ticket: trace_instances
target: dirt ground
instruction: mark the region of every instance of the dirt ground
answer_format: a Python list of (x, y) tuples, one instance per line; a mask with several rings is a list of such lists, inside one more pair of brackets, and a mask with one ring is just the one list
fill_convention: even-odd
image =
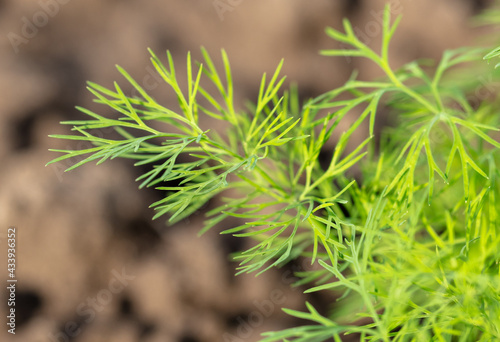
[[(217, 234), (236, 222), (226, 222), (200, 238), (196, 236), (203, 219), (203, 211), (172, 227), (166, 227), (163, 220), (151, 221), (154, 212), (147, 207), (163, 195), (155, 190), (139, 190), (135, 179), (141, 173), (127, 162), (114, 160), (98, 166), (87, 165), (69, 173), (61, 172), (68, 164), (44, 165), (57, 155), (48, 148), (83, 147), (47, 138), (48, 134), (68, 133), (59, 121), (82, 117), (74, 106), (108, 111), (92, 103), (92, 96), (84, 89), (87, 79), (108, 87), (115, 79), (127, 87), (114, 66), (119, 64), (165, 104), (176, 100), (153, 76), (147, 48), (161, 54), (169, 48), (181, 71), (188, 50), (200, 59), (200, 46), (205, 46), (215, 59), (221, 48), (226, 49), (233, 67), (238, 103), (256, 98), (259, 80), (263, 72), (271, 72), (281, 59), (285, 59), (283, 74), (288, 75), (288, 82), (298, 82), (302, 97), (313, 96), (342, 84), (355, 68), (360, 70), (360, 78), (378, 77), (381, 73), (366, 61), (326, 58), (318, 55), (319, 49), (335, 46), (324, 33), (325, 26), (341, 28), (341, 19), (346, 16), (352, 20), (357, 31), (370, 46), (377, 46), (380, 38), (380, 15), (384, 0), (314, 0), (306, 1), (220, 0), (212, 1), (188, 0), (108, 1), (86, 0), (0, 1), (0, 109), (0, 282), (7, 279), (7, 230), (11, 225), (17, 229), (16, 335), (8, 334), (6, 324), (8, 292), (4, 287), (0, 297), (0, 341), (61, 342), (165, 342), (258, 341), (260, 333), (305, 323), (288, 317), (280, 311), (281, 307), (303, 309), (305, 299), (315, 304), (324, 314), (333, 309), (326, 295), (303, 295), (301, 289), (288, 287), (294, 278), (291, 272), (308, 267), (298, 263), (284, 269), (270, 271), (260, 276), (234, 276), (235, 266), (227, 255), (245, 246), (243, 241)], [(393, 0), (394, 10), (403, 15), (403, 20), (392, 46), (392, 64), (397, 67), (416, 58), (438, 58), (444, 50), (472, 44), (482, 31), (469, 27), (469, 19), (489, 2), (483, 1), (449, 0)]]

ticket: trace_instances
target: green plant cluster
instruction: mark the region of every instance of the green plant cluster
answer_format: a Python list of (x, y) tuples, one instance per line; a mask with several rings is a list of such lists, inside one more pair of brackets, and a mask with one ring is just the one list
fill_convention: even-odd
[[(55, 138), (88, 141), (95, 147), (82, 150), (55, 150), (64, 154), (50, 162), (85, 156), (69, 170), (95, 160), (98, 164), (117, 157), (134, 159), (136, 165), (148, 165), (150, 170), (138, 178), (141, 187), (154, 187), (166, 193), (165, 198), (151, 205), (158, 211), (155, 218), (166, 215), (170, 223), (182, 221), (219, 193), (224, 204), (208, 212), (202, 233), (231, 217), (237, 217), (242, 224), (222, 232), (254, 240), (252, 247), (233, 256), (239, 263), (238, 273), (260, 273), (298, 258), (307, 258), (321, 267), (299, 273), (301, 279), (296, 285), (308, 285), (306, 292), (330, 291), (339, 297), (330, 314), (322, 315), (308, 302), (306, 312), (284, 309), (289, 315), (308, 320), (308, 324), (277, 332), (266, 332), (262, 341), (340, 341), (344, 334), (358, 333), (361, 341), (500, 341), (500, 225), (499, 140), (500, 117), (495, 101), (485, 101), (473, 107), (469, 100), (470, 90), (482, 85), (474, 79), (462, 81), (463, 68), (456, 68), (458, 64), (478, 65), (486, 51), (469, 48), (445, 52), (435, 67), (416, 60), (395, 71), (389, 64), (389, 45), (401, 18), (392, 22), (388, 5), (385, 11), (380, 52), (373, 50), (357, 38), (349, 21), (345, 19), (343, 32), (328, 28), (327, 35), (348, 48), (323, 50), (322, 55), (366, 58), (379, 66), (386, 76), (377, 81), (362, 81), (353, 76), (343, 86), (300, 104), (297, 90), (280, 91), (285, 78), (279, 76), (282, 62), (270, 77), (263, 75), (256, 101), (243, 111), (235, 108), (232, 76), (227, 55), (222, 51), (223, 70), (218, 70), (208, 53), (202, 48), (203, 61), (195, 66), (187, 55), (187, 87), (181, 88), (172, 56), (168, 52), (166, 65), (151, 51), (152, 62), (157, 72), (177, 95), (178, 107), (173, 110), (162, 106), (122, 69), (117, 68), (141, 97), (127, 97), (117, 83), (111, 90), (89, 82), (89, 89), (100, 103), (114, 110), (117, 116), (110, 118), (79, 107), (90, 118), (62, 123), (72, 126), (77, 135), (54, 135)], [(94, 136), (89, 131), (113, 126), (120, 138), (110, 139)], [(383, 111), (394, 120), (392, 127), (378, 128), (376, 114)], [(326, 164), (318, 160), (329, 139), (335, 140), (334, 149)], [(227, 127), (223, 133), (202, 126), (200, 116), (209, 116), (213, 127)], [(354, 136), (364, 136), (355, 148), (348, 147)], [(347, 117), (353, 122), (342, 132), (339, 124)], [(480, 66), (482, 72), (493, 72)]]

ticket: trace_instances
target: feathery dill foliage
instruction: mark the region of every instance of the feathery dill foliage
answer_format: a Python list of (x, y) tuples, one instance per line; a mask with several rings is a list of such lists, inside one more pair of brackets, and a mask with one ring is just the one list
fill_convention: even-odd
[[(187, 90), (181, 90), (172, 56), (167, 52), (167, 66), (151, 51), (152, 62), (158, 73), (177, 95), (180, 110), (174, 111), (159, 104), (122, 69), (117, 68), (141, 96), (127, 97), (117, 83), (111, 90), (89, 82), (89, 89), (96, 97), (96, 101), (113, 109), (117, 116), (111, 119), (79, 107), (90, 119), (66, 122), (80, 135), (56, 135), (52, 137), (92, 142), (95, 147), (83, 150), (55, 150), (64, 154), (50, 163), (74, 157), (87, 156), (67, 170), (95, 160), (99, 163), (118, 157), (134, 159), (137, 165), (150, 165), (150, 170), (138, 178), (141, 187), (153, 187), (166, 192), (166, 197), (152, 205), (157, 211), (155, 218), (166, 215), (170, 224), (183, 220), (220, 192), (231, 195), (222, 206), (209, 212), (202, 233), (231, 216), (245, 222), (222, 233), (254, 239), (255, 246), (234, 256), (240, 262), (239, 273), (261, 272), (299, 257), (307, 257), (322, 268), (300, 273), (300, 284), (310, 284), (306, 292), (331, 291), (340, 296), (329, 317), (321, 316), (309, 302), (305, 312), (284, 309), (289, 315), (312, 321), (310, 325), (264, 334), (264, 341), (340, 341), (343, 334), (358, 333), (361, 341), (494, 341), (500, 340), (500, 223), (497, 211), (500, 207), (499, 156), (500, 143), (493, 137), (499, 126), (498, 108), (492, 103), (485, 102), (476, 107), (469, 105), (468, 92), (479, 84), (475, 81), (455, 82), (462, 69), (451, 68), (459, 64), (481, 61), (482, 49), (463, 49), (445, 52), (440, 62), (432, 70), (415, 61), (396, 71), (391, 68), (388, 59), (389, 44), (401, 18), (391, 23), (389, 5), (385, 11), (381, 50), (377, 53), (356, 37), (348, 20), (344, 20), (344, 33), (328, 28), (327, 35), (351, 49), (321, 51), (323, 55), (368, 58), (383, 70), (387, 77), (373, 82), (361, 81), (353, 77), (342, 86), (319, 96), (300, 106), (296, 90), (279, 92), (284, 79), (279, 76), (282, 62), (270, 78), (263, 76), (256, 102), (245, 111), (236, 111), (233, 100), (233, 86), (228, 58), (222, 51), (223, 71), (217, 70), (207, 52), (202, 49), (204, 61), (195, 68), (187, 55)], [(396, 115), (397, 125), (375, 136), (376, 113), (382, 105)], [(318, 160), (320, 151), (333, 134), (338, 137), (329, 166), (322, 168)], [(367, 138), (353, 150), (346, 150), (347, 143), (365, 121), (370, 129)], [(199, 119), (203, 114), (224, 122), (227, 130), (220, 135), (214, 130), (201, 127)], [(122, 139), (110, 139), (95, 137), (88, 131), (112, 126)], [(346, 131), (338, 132), (338, 125), (354, 108), (360, 114)], [(359, 183), (349, 171), (355, 164), (362, 172)], [(211, 87), (203, 87), (202, 79), (209, 82)]]

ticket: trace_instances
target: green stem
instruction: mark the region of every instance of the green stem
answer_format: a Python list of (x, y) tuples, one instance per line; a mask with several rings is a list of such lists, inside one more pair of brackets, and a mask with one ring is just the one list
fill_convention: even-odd
[(395, 86), (421, 104), (434, 114), (440, 114), (440, 109), (433, 106), (430, 102), (420, 95), (402, 83), (397, 77), (394, 73), (392, 69), (389, 65), (387, 60), (384, 60), (380, 57), (377, 62)]

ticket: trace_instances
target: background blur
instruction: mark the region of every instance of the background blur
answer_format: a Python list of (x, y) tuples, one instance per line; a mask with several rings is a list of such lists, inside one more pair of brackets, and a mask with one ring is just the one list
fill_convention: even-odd
[[(93, 104), (85, 86), (87, 79), (108, 87), (116, 80), (130, 91), (113, 65), (119, 64), (163, 103), (175, 101), (168, 89), (155, 79), (146, 48), (150, 47), (164, 60), (166, 48), (171, 51), (179, 70), (183, 70), (187, 50), (199, 59), (202, 44), (217, 61), (220, 49), (225, 48), (232, 64), (238, 101), (256, 99), (261, 73), (273, 71), (281, 58), (285, 58), (283, 74), (288, 75), (288, 82), (298, 82), (302, 98), (307, 98), (341, 85), (354, 69), (359, 69), (361, 79), (381, 75), (370, 63), (360, 60), (326, 58), (318, 55), (319, 49), (335, 46), (324, 33), (325, 26), (341, 28), (341, 17), (349, 16), (361, 38), (374, 47), (380, 42), (382, 0), (272, 0), (146, 0), (142, 1), (94, 0), (2, 0), (0, 4), (0, 213), (0, 283), (6, 279), (6, 233), (9, 226), (17, 227), (17, 327), (15, 337), (6, 333), (7, 291), (2, 285), (0, 308), (0, 341), (159, 342), (257, 341), (261, 332), (302, 324), (281, 313), (281, 306), (302, 310), (306, 299), (326, 314), (331, 308), (323, 295), (305, 296), (300, 289), (291, 289), (292, 272), (307, 267), (299, 264), (268, 272), (257, 278), (253, 276), (234, 276), (235, 265), (229, 261), (228, 254), (242, 247), (242, 241), (218, 234), (223, 225), (200, 238), (196, 235), (203, 217), (202, 212), (172, 227), (165, 227), (164, 220), (150, 221), (154, 213), (147, 207), (162, 195), (152, 190), (138, 190), (134, 180), (141, 172), (126, 162), (115, 160), (99, 166), (87, 165), (69, 173), (61, 173), (69, 164), (43, 166), (56, 156), (49, 148), (86, 147), (48, 138), (47, 134), (68, 133), (58, 122), (83, 117), (73, 107), (79, 105), (107, 114), (108, 110)], [(469, 18), (489, 4), (485, 0), (392, 0), (394, 11), (404, 16), (391, 49), (393, 66), (398, 66), (417, 58), (438, 58), (444, 50), (474, 43), (484, 30), (470, 28)]]

